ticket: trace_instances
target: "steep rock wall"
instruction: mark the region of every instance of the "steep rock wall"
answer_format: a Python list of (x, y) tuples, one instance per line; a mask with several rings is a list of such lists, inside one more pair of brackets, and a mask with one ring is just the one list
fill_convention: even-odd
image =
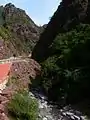
[(82, 22), (88, 23), (90, 22), (89, 18), (90, 20), (90, 9), (89, 4), (90, 4), (88, 0), (63, 0), (58, 7), (57, 11), (54, 14), (47, 26), (43, 33), (41, 35), (39, 40), (34, 49), (32, 53), (32, 58), (38, 61), (39, 62), (45, 60), (48, 56), (49, 55), (50, 55), (49, 51), (49, 47), (52, 43), (55, 38), (58, 34), (58, 33), (63, 32), (65, 32), (75, 27), (76, 25), (81, 23)]

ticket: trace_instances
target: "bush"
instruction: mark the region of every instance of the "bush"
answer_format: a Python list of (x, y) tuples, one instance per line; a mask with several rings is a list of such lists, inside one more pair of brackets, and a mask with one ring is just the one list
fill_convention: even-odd
[(0, 36), (5, 40), (10, 40), (11, 36), (11, 32), (2, 26), (1, 28), (0, 26)]
[(9, 102), (7, 107), (8, 107), (9, 114), (17, 120), (36, 120), (38, 116), (38, 105), (36, 100), (31, 98), (28, 94), (29, 93), (25, 92), (23, 93), (19, 93), (15, 94), (10, 102)]

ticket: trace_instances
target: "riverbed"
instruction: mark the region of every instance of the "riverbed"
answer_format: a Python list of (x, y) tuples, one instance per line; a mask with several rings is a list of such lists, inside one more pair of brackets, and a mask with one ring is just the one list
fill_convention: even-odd
[(71, 105), (66, 106), (62, 108), (59, 108), (57, 104), (55, 104), (51, 101), (48, 102), (48, 100), (46, 96), (41, 92), (36, 89), (32, 89), (34, 90), (31, 90), (30, 94), (29, 92), (30, 96), (34, 99), (37, 99), (39, 106), (39, 113), (38, 120), (90, 120), (86, 117), (88, 116), (83, 115), (80, 111), (77, 110), (72, 108)]

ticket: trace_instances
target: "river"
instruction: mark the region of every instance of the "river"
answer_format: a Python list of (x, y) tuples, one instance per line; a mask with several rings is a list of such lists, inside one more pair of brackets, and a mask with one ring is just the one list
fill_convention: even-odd
[(69, 106), (62, 107), (64, 108), (59, 108), (58, 105), (56, 105), (51, 101), (50, 100), (48, 104), (48, 100), (47, 97), (41, 92), (37, 90), (39, 89), (33, 89), (32, 91), (31, 89), (30, 95), (31, 97), (37, 99), (39, 106), (39, 113), (38, 120), (90, 120), (88, 119), (87, 118), (87, 117), (83, 115), (82, 114), (80, 111), (73, 109), (72, 108), (69, 104)]

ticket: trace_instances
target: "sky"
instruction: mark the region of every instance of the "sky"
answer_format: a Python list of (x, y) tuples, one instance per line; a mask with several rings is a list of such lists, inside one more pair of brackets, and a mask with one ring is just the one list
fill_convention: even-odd
[(46, 24), (48, 23), (49, 19), (53, 14), (57, 8), (60, 2), (60, 0), (0, 0), (0, 5), (4, 5), (8, 3), (12, 3), (17, 7), (25, 10), (26, 12), (30, 17), (37, 25), (41, 25)]

